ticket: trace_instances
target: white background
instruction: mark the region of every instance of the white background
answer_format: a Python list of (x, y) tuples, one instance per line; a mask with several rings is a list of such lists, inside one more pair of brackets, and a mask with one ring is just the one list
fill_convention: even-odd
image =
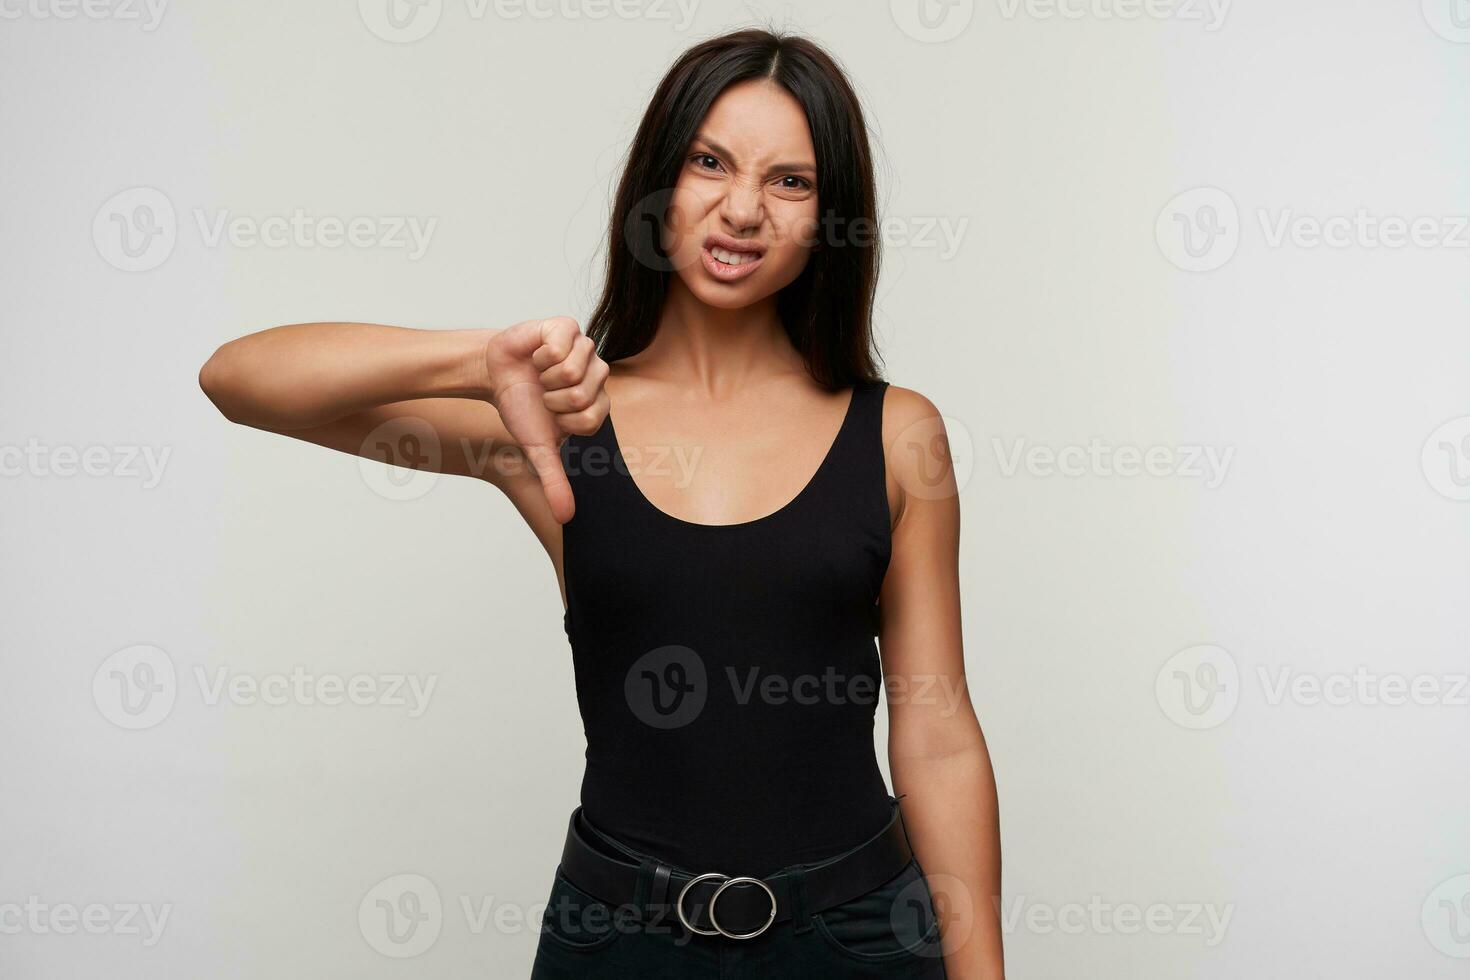
[[(968, 672), (997, 768), (1003, 811), (1008, 962), (1014, 978), (1462, 977), (1470, 950), (1470, 791), (1464, 768), (1470, 509), (1469, 230), (1470, 12), (1463, 0), (1203, 3), (990, 0), (916, 3), (694, 4), (638, 2), (431, 0), (392, 29), (385, 2), (97, 4), (0, 3), (0, 322), (0, 629), (0, 975), (22, 978), (525, 976), (537, 937), (513, 919), (545, 899), (581, 774), (581, 735), (552, 567), (510, 507), (486, 484), (451, 477), (405, 487), (385, 467), (227, 424), (197, 389), (196, 370), (221, 341), (279, 323), (334, 319), (452, 328), (590, 311), (612, 181), (652, 87), (679, 50), (725, 28), (763, 21), (812, 33), (852, 72), (880, 147), (882, 208), (903, 237), (886, 248), (877, 319), (890, 378), (939, 404), (965, 471), (963, 573)], [(416, 676), (436, 684), (426, 706), (213, 697), (219, 677), (264, 681), (299, 668), (316, 678)], [(299, 210), (310, 219), (433, 222), (427, 248), (211, 238), (221, 218), (246, 228)], [(118, 697), (135, 645), (174, 698), (129, 716)], [(1160, 448), (1161, 469), (1130, 476), (1077, 455), (1089, 446)], [(409, 891), (425, 900), (413, 937), (386, 935), (376, 901)], [(1389, 247), (1374, 229), (1426, 217), (1424, 244)], [(161, 936), (121, 917), (129, 904), (169, 911)], [(1363, 213), (1336, 246), (1312, 241), (1310, 227)], [(1194, 446), (1230, 460), (1218, 479), (1187, 463)], [(96, 902), (100, 935), (57, 928)], [(1130, 919), (1129, 905), (1173, 918), (1157, 934)], [(1396, 704), (1393, 676), (1437, 694)], [(1313, 699), (1301, 676), (1344, 696)], [(1083, 464), (1053, 470), (1047, 451)]]

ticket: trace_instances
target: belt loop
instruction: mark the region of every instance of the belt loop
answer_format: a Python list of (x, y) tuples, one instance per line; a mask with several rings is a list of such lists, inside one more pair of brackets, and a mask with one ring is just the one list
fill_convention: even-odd
[(790, 877), (790, 894), (792, 906), (792, 920), (795, 934), (802, 934), (812, 929), (811, 915), (808, 909), (806, 890), (806, 869), (798, 867), (792, 871)]
[(633, 902), (639, 921), (648, 922), (650, 887), (657, 866), (657, 862), (650, 858), (645, 858), (640, 863), (638, 876), (636, 881)]
[(645, 906), (648, 912), (647, 923), (661, 923), (669, 910), (669, 888), (673, 869), (669, 865), (659, 862), (655, 867), (651, 881), (651, 888), (648, 900)]

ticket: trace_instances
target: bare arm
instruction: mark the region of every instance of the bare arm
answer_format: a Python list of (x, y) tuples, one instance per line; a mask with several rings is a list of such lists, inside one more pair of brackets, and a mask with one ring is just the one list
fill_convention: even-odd
[(335, 421), (358, 411), (408, 399), (443, 397), (489, 400), (490, 383), (485, 362), (485, 346), (493, 330), (422, 330), (363, 323), (305, 323), (274, 327), (223, 344), (200, 370), (200, 386), (228, 419), (241, 424), (278, 431), (300, 429)]
[(926, 398), (906, 389), (890, 387), (885, 400), (884, 437), (888, 458), (891, 502), (896, 502), (891, 560), (880, 598), (880, 639), (890, 715), (889, 757), (895, 792), (904, 797), (903, 810), (916, 853), (934, 892), (944, 943), (946, 973), (953, 980), (1002, 980), (1004, 973), (998, 907), (1001, 885), (998, 801), (990, 757), (965, 684), (958, 574), (959, 509), (956, 484), (939, 414)]
[[(424, 330), (364, 323), (304, 323), (271, 328), (226, 343), (201, 367), (200, 387), (227, 418), (238, 423), (394, 464), (480, 478), (502, 488), (558, 562), (561, 523), (571, 517), (574, 503), (556, 449), (568, 433), (595, 431), (606, 412), (606, 395), (601, 391), (606, 369), (572, 319), (557, 317), (523, 322), (504, 329)], [(428, 435), (438, 452), (396, 454), (390, 449), (396, 434)]]

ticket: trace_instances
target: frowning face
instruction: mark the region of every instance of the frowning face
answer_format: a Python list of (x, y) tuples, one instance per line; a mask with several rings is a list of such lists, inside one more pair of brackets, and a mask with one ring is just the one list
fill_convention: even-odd
[(794, 96), (773, 82), (763, 79), (732, 85), (715, 100), (687, 150), (665, 218), (663, 248), (680, 279), (697, 298), (710, 306), (731, 309), (744, 307), (771, 296), (795, 280), (805, 267), (816, 238), (818, 195), (815, 154), (806, 115)]

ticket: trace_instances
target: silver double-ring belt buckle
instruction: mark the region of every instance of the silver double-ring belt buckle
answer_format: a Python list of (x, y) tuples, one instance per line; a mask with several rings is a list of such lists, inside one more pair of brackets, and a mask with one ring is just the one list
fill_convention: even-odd
[[(676, 904), (676, 912), (682, 924), (693, 932), (707, 936), (722, 935), (728, 938), (740, 940), (754, 938), (765, 932), (776, 918), (777, 900), (775, 894), (765, 882), (756, 878), (739, 876), (733, 878), (720, 873), (705, 873), (690, 879), (680, 891)], [(716, 905), (719, 898), (726, 890), (738, 884), (752, 884), (760, 887), (768, 896), (770, 903), (770, 911), (764, 922), (755, 930), (744, 933), (732, 933), (720, 925), (716, 916)], [(716, 879), (724, 879), (709, 900), (709, 919), (714, 928), (710, 930), (699, 928), (689, 920), (684, 908), (685, 898), (690, 888), (699, 883)]]

